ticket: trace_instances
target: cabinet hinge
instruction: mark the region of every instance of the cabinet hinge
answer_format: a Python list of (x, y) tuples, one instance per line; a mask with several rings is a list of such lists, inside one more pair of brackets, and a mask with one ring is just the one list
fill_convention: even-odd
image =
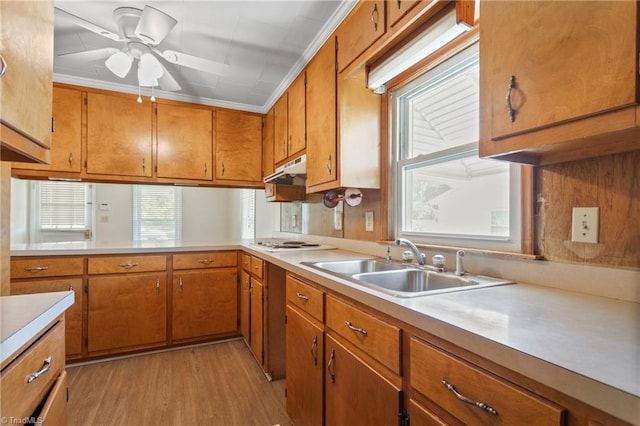
[(286, 399), (287, 397), (287, 390), (285, 387), (284, 391), (284, 395)]
[(87, 293), (88, 293), (88, 284), (85, 284), (84, 288), (84, 292)]
[(88, 106), (88, 97), (85, 95), (83, 99), (84, 105), (87, 106)]
[(69, 400), (69, 389), (67, 386), (66, 391), (66, 401), (68, 404)]
[(285, 326), (287, 323), (287, 315), (285, 315), (284, 320)]

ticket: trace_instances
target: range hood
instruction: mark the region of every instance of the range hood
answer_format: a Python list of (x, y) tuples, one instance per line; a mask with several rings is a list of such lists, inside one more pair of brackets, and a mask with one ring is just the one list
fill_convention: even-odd
[(303, 155), (281, 166), (277, 167), (274, 173), (264, 178), (264, 183), (282, 184), (304, 186), (306, 182), (306, 154)]

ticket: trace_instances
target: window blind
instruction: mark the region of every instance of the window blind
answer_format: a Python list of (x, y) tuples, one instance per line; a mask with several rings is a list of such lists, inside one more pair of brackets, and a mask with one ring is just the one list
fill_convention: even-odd
[(82, 230), (86, 227), (86, 184), (74, 182), (51, 182), (43, 181), (38, 184), (39, 217), (39, 228), (43, 230), (53, 231)]
[(255, 190), (244, 189), (242, 195), (242, 239), (255, 239)]
[(180, 240), (182, 227), (182, 192), (180, 187), (168, 186), (134, 185), (133, 190), (133, 239), (138, 241), (151, 240)]

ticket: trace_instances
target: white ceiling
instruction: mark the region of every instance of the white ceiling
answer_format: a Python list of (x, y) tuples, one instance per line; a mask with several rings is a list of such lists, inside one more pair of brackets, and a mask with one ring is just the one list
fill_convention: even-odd
[[(153, 6), (176, 19), (178, 23), (158, 46), (159, 50), (171, 49), (229, 65), (226, 75), (217, 75), (175, 65), (162, 60), (163, 64), (183, 89), (176, 92), (154, 91), (157, 97), (265, 113), (270, 108), (355, 4), (355, 0), (217, 1), (101, 1), (85, 1), (55, 0), (54, 6), (115, 33), (119, 31), (113, 17), (113, 9), (124, 6), (143, 9), (145, 5)], [(63, 14), (56, 11), (54, 30), (54, 81), (132, 93), (138, 93), (136, 72), (131, 72), (122, 79), (111, 73), (104, 64), (105, 60), (84, 61), (58, 54), (110, 47), (125, 48), (126, 42), (117, 42), (80, 27)], [(142, 88), (143, 95), (150, 96), (150, 88)]]

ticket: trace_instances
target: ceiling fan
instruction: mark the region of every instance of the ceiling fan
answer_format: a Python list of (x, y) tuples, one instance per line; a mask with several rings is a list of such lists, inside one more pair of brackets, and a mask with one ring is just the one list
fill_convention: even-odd
[(56, 7), (56, 11), (67, 17), (77, 25), (102, 36), (118, 42), (126, 42), (126, 47), (119, 49), (110, 47), (63, 54), (59, 56), (80, 58), (86, 60), (97, 60), (106, 59), (105, 64), (109, 70), (122, 79), (127, 76), (132, 68), (133, 62), (137, 60), (137, 73), (139, 86), (146, 87), (153, 87), (157, 86), (166, 91), (179, 91), (181, 87), (160, 61), (158, 57), (163, 59), (170, 63), (195, 69), (201, 71), (220, 75), (224, 75), (229, 65), (171, 50), (160, 51), (157, 47), (177, 23), (176, 19), (153, 7), (146, 5), (143, 10), (131, 7), (119, 7), (114, 10), (113, 15), (118, 28), (117, 34), (63, 10)]

